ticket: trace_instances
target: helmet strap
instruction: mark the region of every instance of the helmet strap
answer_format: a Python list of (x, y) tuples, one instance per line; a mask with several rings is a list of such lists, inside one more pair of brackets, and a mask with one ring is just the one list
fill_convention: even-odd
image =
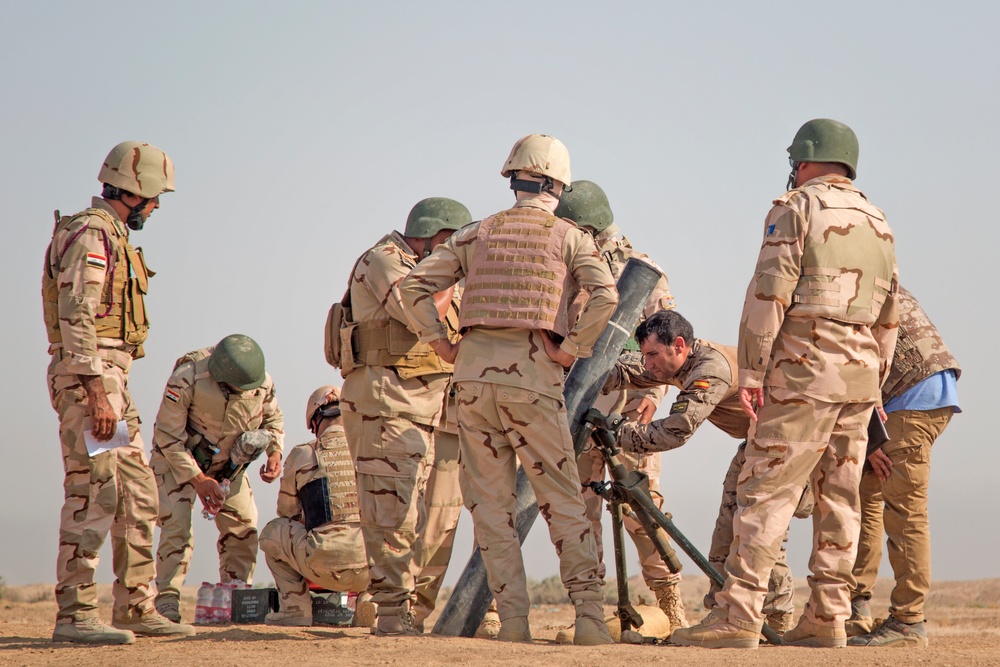
[(795, 186), (795, 181), (797, 173), (799, 169), (800, 163), (796, 161), (793, 165), (786, 184), (786, 190), (792, 190)]
[(514, 191), (521, 191), (536, 194), (540, 194), (544, 192), (552, 192), (554, 188), (554, 182), (550, 177), (546, 176), (542, 182), (530, 180), (517, 179), (515, 175), (511, 175), (510, 180), (510, 189)]
[(141, 214), (141, 210), (152, 200), (148, 198), (143, 198), (139, 204), (134, 207), (132, 207), (126, 221), (126, 225), (131, 229), (137, 231), (142, 229), (144, 225), (144, 221)]

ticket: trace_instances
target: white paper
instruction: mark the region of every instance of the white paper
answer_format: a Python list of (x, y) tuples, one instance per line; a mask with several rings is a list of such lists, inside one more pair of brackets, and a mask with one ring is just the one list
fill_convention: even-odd
[(91, 429), (85, 430), (84, 435), (85, 441), (89, 456), (92, 457), (118, 447), (127, 446), (130, 444), (127, 421), (124, 420), (117, 423), (115, 431), (110, 440), (106, 441), (98, 441), (94, 437)]

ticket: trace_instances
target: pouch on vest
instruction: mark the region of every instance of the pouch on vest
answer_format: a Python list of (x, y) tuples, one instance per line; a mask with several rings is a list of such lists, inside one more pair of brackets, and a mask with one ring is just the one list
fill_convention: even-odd
[(305, 528), (309, 530), (325, 525), (333, 520), (330, 504), (329, 486), (327, 478), (323, 476), (313, 480), (298, 489), (298, 500), (302, 508)]

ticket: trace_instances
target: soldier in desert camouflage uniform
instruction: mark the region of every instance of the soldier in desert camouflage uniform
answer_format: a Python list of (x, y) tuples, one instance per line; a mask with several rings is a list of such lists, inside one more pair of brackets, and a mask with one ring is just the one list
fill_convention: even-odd
[[(563, 194), (554, 214), (570, 220), (592, 235), (603, 260), (607, 263), (615, 280), (619, 279), (628, 259), (634, 257), (656, 266), (646, 254), (636, 251), (617, 225), (606, 194), (598, 185), (590, 181), (579, 180), (573, 183), (572, 190)], [(671, 573), (639, 523), (628, 515), (623, 523), (638, 550), (644, 581), (656, 596), (659, 605), (670, 620), (672, 627), (683, 627), (688, 625), (678, 587), (681, 575)], [(593, 406), (604, 414), (621, 413), (642, 423), (649, 423), (664, 396), (664, 386), (658, 385), (639, 390), (624, 390), (602, 395)], [(603, 499), (591, 490), (588, 483), (605, 479), (605, 461), (596, 449), (588, 449), (577, 460), (588, 515), (593, 527), (599, 556), (603, 565), (602, 513)], [(660, 462), (658, 453), (636, 456), (626, 453), (621, 458), (629, 470), (639, 470), (648, 475), (651, 494), (662, 507), (663, 496), (659, 492)], [(644, 319), (661, 310), (674, 308), (675, 304), (666, 275), (661, 271), (661, 276), (643, 309), (642, 315)], [(583, 293), (571, 310), (570, 322), (586, 297)]]
[(764, 582), (779, 552), (780, 544), (806, 480), (812, 483), (815, 504), (809, 599), (796, 627), (784, 634), (785, 643), (798, 646), (845, 647), (844, 623), (850, 613), (849, 582), (856, 552), (860, 518), (858, 489), (870, 415), (879, 399), (879, 388), (888, 373), (898, 322), (896, 295), (897, 274), (892, 233), (882, 213), (853, 186), (859, 148), (854, 132), (838, 121), (819, 119), (803, 124), (789, 148), (794, 189), (775, 201), (766, 221), (756, 272), (748, 287), (741, 324), (738, 354), (741, 403), (753, 420), (741, 474), (733, 545), (726, 563), (726, 585), (716, 596), (717, 608), (700, 625), (674, 632), (673, 643), (711, 647), (757, 648), (761, 626)]
[[(502, 623), (498, 640), (531, 641), (525, 573), (514, 523), (514, 478), (518, 459), (527, 472), (560, 559), (561, 577), (577, 610), (576, 644), (612, 643), (604, 622), (600, 569), (592, 528), (587, 520), (562, 393), (564, 371), (577, 357), (588, 356), (618, 301), (613, 279), (589, 235), (553, 214), (564, 186), (570, 183), (569, 155), (564, 145), (552, 137), (531, 134), (516, 143), (501, 173), (509, 177), (517, 198), (516, 206), (460, 230), (423, 262), (399, 286), (403, 304), (418, 335), (445, 359), (457, 359), (455, 369), (464, 502), (473, 516), (475, 531)], [(429, 298), (466, 277), (460, 320), (464, 334), (459, 344), (452, 343)], [(576, 285), (590, 293), (587, 305), (571, 330), (567, 323), (567, 309)]]
[[(603, 392), (621, 391), (625, 387), (674, 386), (680, 390), (667, 417), (645, 424), (625, 423), (620, 430), (617, 439), (624, 450), (644, 453), (669, 451), (685, 444), (706, 419), (733, 438), (744, 439), (750, 427), (750, 419), (740, 406), (737, 383), (736, 348), (694, 338), (692, 325), (677, 311), (660, 311), (640, 324), (636, 334), (643, 356), (628, 352), (621, 356), (606, 381)], [(718, 517), (707, 558), (722, 573), (733, 538), (733, 519), (737, 503), (736, 498), (737, 477), (745, 459), (745, 440), (737, 449), (725, 477)], [(780, 553), (768, 579), (763, 611), (770, 626), (780, 633), (790, 628), (794, 610), (792, 574), (787, 565), (783, 539)], [(804, 492), (795, 513), (797, 517), (810, 516), (812, 509), (812, 496)], [(704, 599), (705, 609), (713, 609), (719, 587), (713, 583)], [(660, 557), (654, 550), (647, 558)]]
[[(340, 414), (340, 390), (333, 386), (324, 386), (314, 391), (307, 402), (306, 425), (316, 437), (312, 442), (294, 447), (286, 457), (277, 506), (277, 517), (264, 526), (260, 534), (260, 548), (264, 553), (280, 596), (280, 611), (268, 613), (264, 623), (285, 626), (312, 626), (312, 604), (308, 586), (312, 583), (331, 591), (368, 591), (369, 574), (359, 515), (354, 468)], [(374, 621), (374, 606), (369, 600), (359, 599), (352, 625), (360, 627), (370, 626)]]
[[(74, 216), (58, 218), (46, 255), (42, 294), (51, 361), (47, 378), (51, 402), (59, 417), (65, 499), (61, 515), (56, 587), (57, 619), (52, 640), (104, 644), (133, 643), (135, 635), (190, 635), (194, 628), (169, 622), (155, 611), (150, 583), (154, 574), (152, 555), (153, 523), (156, 516), (156, 489), (152, 472), (147, 465), (137, 411), (127, 386), (131, 362), (142, 356), (148, 327), (144, 304), (149, 275), (141, 251), (129, 244), (129, 229), (139, 230), (159, 203), (159, 195), (175, 190), (172, 160), (157, 147), (137, 142), (123, 142), (110, 151), (97, 177), (105, 185), (101, 198), (94, 197), (91, 207)], [(100, 549), (110, 530), (112, 538), (114, 576), (113, 628), (99, 621), (94, 577)], [(96, 441), (109, 441), (121, 420), (127, 424), (129, 444), (89, 457), (84, 433), (90, 429)]]
[(223, 494), (217, 475), (229, 466), (232, 449), (247, 440), (266, 447), (267, 462), (260, 468), (260, 479), (269, 484), (280, 476), (283, 438), (283, 416), (276, 399), (273, 380), (264, 367), (264, 356), (257, 343), (247, 336), (236, 334), (224, 338), (218, 345), (193, 351), (178, 359), (167, 382), (155, 422), (151, 462), (158, 486), (160, 536), (157, 551), (156, 579), (158, 590), (156, 606), (165, 616), (179, 618), (179, 595), (193, 551), (192, 512), (197, 497), (212, 514), (220, 535), (217, 543), (220, 579), (224, 583), (237, 580), (251, 583), (258, 550), (257, 511), (245, 470), (233, 477), (228, 495)]
[[(852, 615), (847, 624), (850, 645), (869, 646), (911, 645), (927, 646), (923, 608), (931, 580), (930, 538), (927, 503), (932, 445), (947, 426), (955, 412), (959, 411), (956, 383), (962, 371), (937, 330), (912, 294), (900, 286), (898, 298), (900, 317), (899, 332), (890, 373), (881, 390), (889, 441), (869, 455), (861, 481), (861, 532), (857, 557), (853, 570), (856, 582), (852, 595)], [(890, 599), (890, 618), (873, 633), (870, 601), (881, 561), (883, 524), (895, 583)]]
[[(378, 607), (378, 620), (374, 632), (380, 635), (419, 634), (410, 607), (415, 590), (414, 573), (422, 557), (420, 537), (426, 520), (423, 495), (434, 456), (434, 427), (438, 424), (452, 368), (408, 330), (397, 290), (398, 284), (431, 250), (471, 220), (471, 215), (461, 203), (447, 198), (428, 198), (417, 203), (410, 212), (403, 234), (393, 231), (360, 257), (353, 270), (349, 281), (350, 305), (353, 319), (340, 334), (351, 345), (343, 354), (344, 383), (341, 400), (345, 429), (356, 467), (361, 523), (371, 571), (370, 591)], [(443, 315), (451, 305), (450, 289), (434, 300)]]

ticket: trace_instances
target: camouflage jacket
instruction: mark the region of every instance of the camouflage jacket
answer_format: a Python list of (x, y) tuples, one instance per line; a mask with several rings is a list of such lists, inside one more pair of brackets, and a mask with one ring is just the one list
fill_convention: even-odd
[(706, 419), (732, 437), (742, 439), (747, 437), (750, 421), (740, 406), (738, 388), (734, 383), (736, 368), (735, 362), (736, 348), (696, 339), (686, 361), (674, 376), (664, 383), (643, 367), (640, 353), (628, 353), (620, 357), (603, 387), (604, 392), (630, 387), (640, 388), (665, 384), (676, 387), (680, 390), (672, 405), (668, 416), (645, 425), (625, 423), (619, 432), (619, 441), (624, 450), (642, 453), (668, 451), (684, 444)]
[(195, 478), (201, 471), (191, 451), (204, 440), (220, 449), (214, 456), (206, 474), (212, 475), (227, 465), (231, 449), (237, 438), (245, 431), (264, 429), (272, 434), (273, 440), (267, 449), (267, 454), (282, 451), (284, 435), (283, 428), (283, 415), (277, 403), (273, 381), (269, 373), (258, 389), (235, 393), (224, 388), (212, 378), (208, 370), (208, 360), (214, 346), (187, 354), (181, 358), (167, 382), (156, 419), (152, 443), (153, 457), (163, 457), (167, 462), (177, 482), (181, 484)]
[(844, 177), (828, 175), (813, 179), (777, 199), (766, 220), (763, 240), (755, 272), (746, 292), (738, 345), (739, 387), (778, 387), (831, 403), (878, 401), (880, 385), (887, 375), (897, 334), (898, 310), (895, 295), (898, 273), (894, 256), (892, 232), (881, 213)]
[[(292, 448), (285, 461), (280, 486), (277, 505), (277, 516), (304, 523), (304, 518), (298, 495), (299, 489), (318, 478), (327, 476), (330, 489), (330, 509), (335, 521), (311, 530), (310, 538), (313, 548), (311, 563), (315, 565), (317, 558), (332, 571), (367, 567), (367, 560), (358, 510), (357, 486), (343, 425), (332, 425), (322, 432), (319, 439)], [(334, 454), (333, 460), (326, 471), (322, 469), (317, 453), (319, 449)]]
[(961, 376), (961, 369), (957, 361), (945, 344), (938, 331), (915, 298), (909, 291), (900, 286), (898, 296), (900, 319), (899, 332), (889, 376), (882, 388), (882, 396), (883, 404), (905, 392), (923, 380), (941, 371), (950, 369), (955, 371), (956, 378)]
[[(453, 381), (487, 382), (530, 389), (562, 401), (564, 369), (545, 354), (540, 332), (525, 329), (474, 327), (464, 334), (460, 344)], [(460, 230), (418, 265), (400, 285), (399, 291), (412, 326), (423, 343), (447, 337), (447, 331), (433, 306), (432, 295), (456, 283), (467, 274), (477, 241), (479, 225), (474, 223)], [(587, 305), (561, 345), (562, 350), (578, 358), (591, 356), (595, 342), (606, 325), (617, 303), (617, 293), (610, 270), (601, 259), (591, 236), (578, 229), (570, 229), (561, 248), (562, 257), (577, 284), (590, 295)], [(524, 197), (515, 205), (545, 208), (530, 197)]]
[[(402, 417), (417, 423), (434, 426), (438, 423), (449, 378), (447, 373), (421, 376), (403, 380), (392, 367), (366, 365), (355, 369), (344, 380), (341, 398), (341, 410), (388, 418)], [(417, 264), (418, 259), (399, 232), (393, 232), (363, 254), (350, 278), (350, 288), (354, 322), (393, 319), (408, 326), (397, 286)]]

